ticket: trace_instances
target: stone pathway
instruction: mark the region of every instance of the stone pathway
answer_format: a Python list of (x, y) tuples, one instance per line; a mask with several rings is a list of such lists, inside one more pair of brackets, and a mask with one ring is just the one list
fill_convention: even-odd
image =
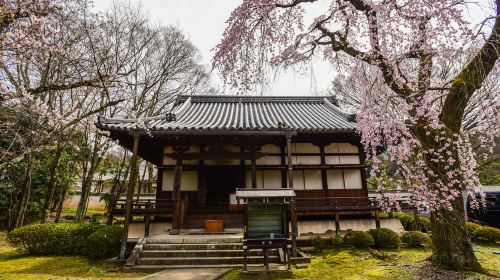
[(167, 269), (140, 279), (141, 280), (160, 280), (164, 279), (173, 280), (213, 280), (218, 278), (222, 275), (231, 270), (227, 268), (190, 268), (188, 269)]

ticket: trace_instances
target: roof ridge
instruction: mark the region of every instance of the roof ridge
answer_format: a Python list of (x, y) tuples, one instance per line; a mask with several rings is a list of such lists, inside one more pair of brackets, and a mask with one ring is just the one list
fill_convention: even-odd
[(189, 97), (193, 103), (206, 102), (266, 102), (282, 102), (286, 103), (293, 102), (301, 102), (322, 103), (325, 98), (330, 100), (334, 102), (335, 98), (332, 96), (266, 96), (244, 95), (179, 95), (175, 103), (178, 104), (185, 102)]

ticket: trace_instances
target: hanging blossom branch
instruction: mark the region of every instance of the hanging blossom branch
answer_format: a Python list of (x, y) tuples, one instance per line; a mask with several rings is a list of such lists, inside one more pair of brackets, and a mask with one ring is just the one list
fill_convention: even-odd
[[(376, 180), (381, 197), (380, 204), (384, 207), (398, 207), (394, 198), (384, 192), (387, 187), (381, 177), (381, 148), (388, 160), (398, 163), (396, 188), (410, 188), (415, 206), (420, 207), (425, 202), (432, 212), (444, 208), (450, 210), (462, 191), (477, 192), (480, 185), (476, 172), (476, 156), (470, 138), (480, 134), (479, 141), (491, 150), (500, 131), (498, 94), (488, 97), (479, 93), (487, 77), (498, 75), (499, 25), (499, 1), (496, 2), (495, 16), (488, 19), (491, 32), (481, 43), (482, 47), (472, 44), (477, 37), (464, 15), (464, 2), (459, 0), (419, 1), (379, 1), (345, 0), (333, 1), (325, 13), (316, 17), (306, 29), (304, 6), (314, 1), (245, 0), (231, 15), (221, 43), (217, 45), (213, 63), (230, 85), (249, 90), (258, 83), (264, 73), (263, 59), (276, 68), (306, 63), (312, 55), (318, 54), (333, 62), (339, 71), (348, 73), (350, 79), (365, 86), (360, 101), (360, 111), (357, 118), (358, 127), (368, 159), (373, 163), (371, 174)], [(474, 115), (491, 120), (468, 130), (463, 130), (464, 113), (472, 98), (478, 107)], [(438, 68), (449, 63), (450, 58), (457, 52), (467, 53), (470, 59), (461, 64), (457, 62), (452, 68), (457, 69), (453, 75), (441, 76), (435, 75)], [(364, 70), (367, 66), (376, 80), (367, 81)], [(356, 61), (364, 62), (361, 68)]]

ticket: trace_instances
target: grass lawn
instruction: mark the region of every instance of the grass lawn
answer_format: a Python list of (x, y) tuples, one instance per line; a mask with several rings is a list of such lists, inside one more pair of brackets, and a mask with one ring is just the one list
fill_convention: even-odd
[(134, 273), (112, 272), (108, 271), (103, 261), (91, 261), (84, 257), (68, 256), (38, 256), (25, 254), (18, 252), (7, 244), (5, 240), (6, 234), (2, 232), (0, 235), (0, 280), (15, 279), (15, 280), (28, 279), (120, 279), (136, 279), (144, 276), (147, 274)]
[[(490, 276), (473, 273), (457, 273), (433, 267), (426, 260), (431, 254), (430, 248), (370, 251), (368, 250), (339, 248), (323, 250), (323, 253), (314, 255), (308, 268), (302, 269), (293, 269), (293, 275), (268, 274), (242, 274), (240, 269), (234, 270), (223, 276), (223, 280), (236, 279), (339, 279), (451, 279), (455, 280), (466, 279), (500, 279), (500, 256), (492, 253), (500, 251), (500, 244), (494, 245), (475, 245), (476, 254), (484, 268), (489, 272)], [(6, 233), (0, 233), (0, 280), (9, 279), (135, 279), (145, 276), (147, 274), (115, 272), (108, 271), (103, 261), (91, 261), (83, 257), (67, 256), (38, 256), (21, 253), (9, 246), (5, 241)]]
[(286, 279), (290, 278), (297, 279), (375, 279), (451, 279), (455, 280), (464, 279), (500, 279), (500, 255), (493, 255), (494, 251), (500, 251), (500, 244), (494, 245), (484, 245), (476, 246), (476, 255), (485, 269), (490, 273), (490, 276), (474, 273), (458, 273), (434, 267), (426, 260), (431, 254), (430, 248), (421, 249), (380, 250), (381, 254), (371, 253), (369, 250), (355, 249), (328, 249), (323, 251), (323, 253), (314, 255), (308, 268), (302, 269), (293, 269), (293, 275), (289, 275), (271, 274), (267, 275), (259, 274), (242, 274), (240, 269), (231, 271), (221, 279), (227, 280), (232, 279)]

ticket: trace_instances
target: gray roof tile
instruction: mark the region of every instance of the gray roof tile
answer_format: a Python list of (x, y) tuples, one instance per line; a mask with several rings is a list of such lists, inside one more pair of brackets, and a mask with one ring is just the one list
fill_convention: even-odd
[[(342, 111), (334, 105), (334, 99), (330, 97), (294, 97), (286, 96), (278, 97), (256, 96), (214, 96), (199, 95), (195, 96), (178, 96), (171, 110), (164, 115), (140, 119), (151, 131), (258, 131), (262, 130), (271, 131), (283, 130), (282, 123), (289, 129), (301, 132), (317, 132), (354, 131), (356, 126), (350, 119), (350, 115)], [(137, 121), (129, 119), (120, 119), (100, 118), (97, 124), (100, 128), (107, 130), (124, 130), (137, 129)]]

